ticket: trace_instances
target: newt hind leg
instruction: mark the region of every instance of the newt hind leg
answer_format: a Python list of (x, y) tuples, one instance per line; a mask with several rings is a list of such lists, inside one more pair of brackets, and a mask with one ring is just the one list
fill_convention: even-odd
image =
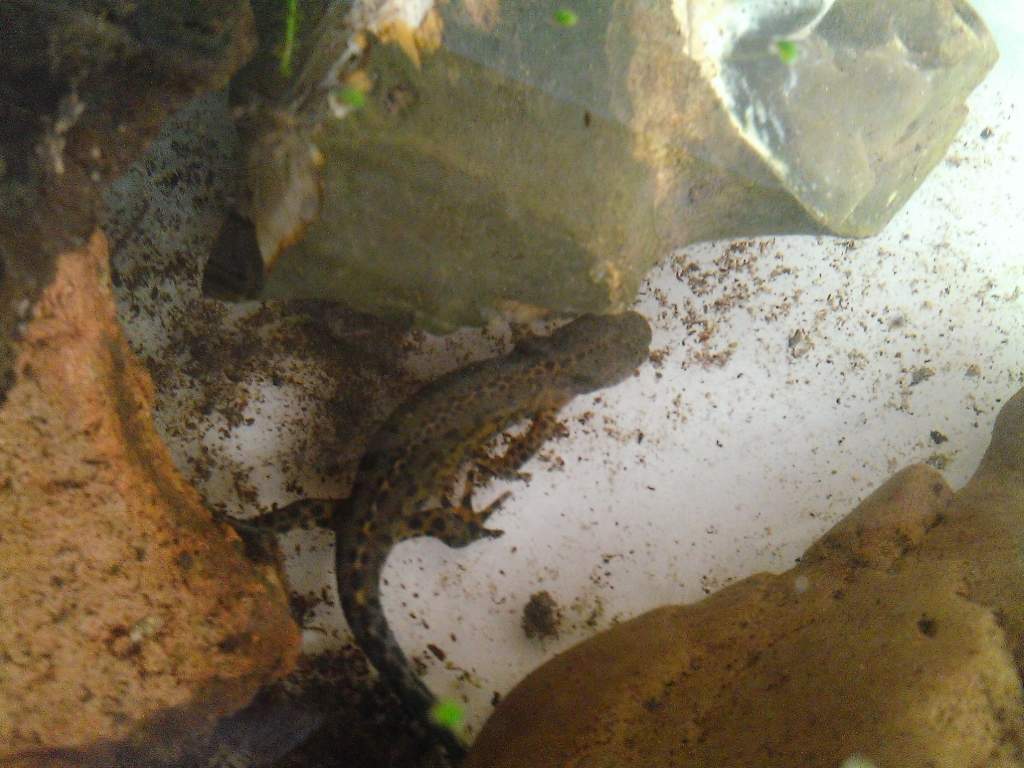
[(506, 492), (479, 511), (473, 509), (471, 499), (475, 474), (470, 470), (465, 480), (462, 496), (458, 503), (454, 504), (445, 496), (441, 506), (424, 512), (423, 533), (440, 539), (449, 547), (460, 548), (483, 538), (496, 538), (503, 535), (503, 530), (484, 527), (486, 522), (494, 512), (498, 511), (511, 494)]
[(346, 500), (310, 499), (301, 499), (279, 508), (274, 508), (269, 512), (247, 519), (229, 518), (229, 522), (237, 528), (282, 533), (298, 528), (305, 530), (315, 527), (331, 528), (336, 515), (342, 514), (346, 504)]

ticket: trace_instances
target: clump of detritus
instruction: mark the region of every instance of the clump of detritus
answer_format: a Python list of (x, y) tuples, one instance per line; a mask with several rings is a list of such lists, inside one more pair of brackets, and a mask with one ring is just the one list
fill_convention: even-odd
[(521, 625), (526, 636), (531, 639), (536, 638), (542, 639), (551, 638), (557, 638), (559, 634), (559, 627), (562, 617), (559, 607), (548, 591), (544, 590), (532, 594), (529, 600), (524, 607), (521, 621)]

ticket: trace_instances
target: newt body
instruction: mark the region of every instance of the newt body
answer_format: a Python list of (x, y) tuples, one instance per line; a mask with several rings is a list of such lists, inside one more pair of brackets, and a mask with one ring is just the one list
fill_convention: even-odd
[[(449, 497), (461, 469), (468, 464), (495, 476), (518, 477), (517, 470), (558, 426), (552, 417), (575, 396), (618, 383), (632, 373), (646, 358), (652, 332), (643, 317), (632, 312), (612, 316), (582, 316), (546, 337), (528, 338), (506, 356), (476, 363), (450, 373), (425, 386), (395, 410), (371, 439), (359, 467), (350, 497), (342, 501), (301, 500), (273, 513), (292, 522), (304, 518), (332, 519), (337, 541), (336, 572), (341, 603), (354, 638), (380, 674), (414, 715), (428, 719), (436, 699), (415, 674), (387, 624), (380, 598), (380, 577), (389, 552), (401, 540), (432, 535), (452, 547), (463, 547), (478, 539), (502, 535), (484, 524), (505, 497), (476, 512), (471, 506), (472, 469), (460, 500)], [(526, 432), (512, 442), (505, 454), (495, 459), (486, 454), (486, 444), (511, 426), (525, 419), (532, 420)], [(440, 729), (450, 753), (464, 749), (450, 731)]]

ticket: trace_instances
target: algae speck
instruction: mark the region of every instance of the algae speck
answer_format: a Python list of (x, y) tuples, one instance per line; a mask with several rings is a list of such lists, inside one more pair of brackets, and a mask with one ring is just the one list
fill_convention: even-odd
[(784, 64), (792, 64), (797, 59), (798, 51), (796, 43), (788, 40), (780, 40), (776, 45), (779, 57)]
[(578, 16), (572, 9), (563, 8), (554, 12), (553, 17), (555, 22), (561, 26), (566, 27), (575, 27), (579, 20)]

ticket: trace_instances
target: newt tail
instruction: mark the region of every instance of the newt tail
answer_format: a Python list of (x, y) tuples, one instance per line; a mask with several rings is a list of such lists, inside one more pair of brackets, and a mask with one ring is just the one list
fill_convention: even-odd
[(360, 559), (354, 548), (338, 547), (336, 559), (338, 581), (349, 586), (340, 592), (342, 608), (355, 641), (372, 663), (381, 679), (390, 690), (397, 693), (404, 709), (414, 717), (430, 724), (434, 733), (452, 759), (461, 760), (467, 748), (453, 731), (434, 722), (431, 716), (436, 704), (436, 698), (414, 671), (388, 625), (381, 602), (380, 579), (390, 549), (362, 549), (365, 555)]

